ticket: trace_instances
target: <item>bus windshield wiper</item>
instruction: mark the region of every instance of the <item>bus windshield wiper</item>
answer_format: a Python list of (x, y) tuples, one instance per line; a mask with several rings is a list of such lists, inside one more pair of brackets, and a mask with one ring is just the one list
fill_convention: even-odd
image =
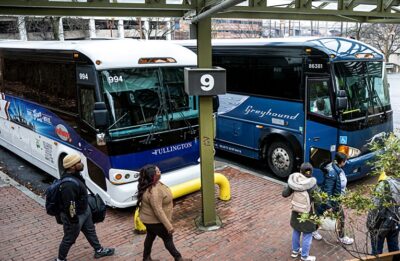
[(124, 114), (111, 125), (106, 129), (109, 130), (114, 126), (125, 117), (126, 117), (127, 114), (128, 116), (128, 112), (125, 112)]
[[(186, 108), (190, 109), (190, 107), (189, 106), (179, 107), (178, 106), (175, 100), (176, 99), (172, 99), (170, 91), (168, 84), (166, 84), (165, 88), (168, 96), (169, 106), (168, 106), (170, 113), (171, 111), (172, 116), (173, 117), (173, 113), (176, 112), (178, 113), (183, 120), (186, 125), (189, 129), (191, 134), (194, 134), (195, 132), (192, 125), (190, 123), (185, 115), (182, 110), (186, 109)], [(174, 119), (172, 117), (172, 120)]]
[[(157, 88), (157, 92), (160, 103), (160, 105), (158, 109), (156, 115), (155, 113), (153, 124), (147, 137), (145, 141), (145, 144), (149, 144), (153, 139), (154, 134), (156, 125), (157, 125), (157, 122), (160, 116), (163, 118), (166, 117), (166, 121), (168, 125), (168, 129), (171, 129), (171, 126), (170, 126), (168, 114), (166, 106), (165, 97), (162, 93), (162, 92), (161, 88)], [(160, 82), (162, 82), (162, 80), (160, 74), (161, 73), (158, 73), (158, 77)]]

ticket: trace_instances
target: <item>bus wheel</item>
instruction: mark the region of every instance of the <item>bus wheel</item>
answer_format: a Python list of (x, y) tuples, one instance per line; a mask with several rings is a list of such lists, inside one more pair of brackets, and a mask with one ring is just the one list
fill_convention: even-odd
[(294, 164), (294, 155), (292, 150), (289, 145), (283, 142), (273, 142), (269, 147), (267, 153), (267, 159), (268, 165), (271, 170), (275, 175), (279, 177), (284, 178), (288, 177), (292, 172)]

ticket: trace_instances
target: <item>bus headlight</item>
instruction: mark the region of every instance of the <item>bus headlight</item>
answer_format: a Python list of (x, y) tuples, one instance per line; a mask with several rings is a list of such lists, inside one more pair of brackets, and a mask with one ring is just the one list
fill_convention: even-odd
[(115, 185), (119, 185), (137, 181), (137, 180), (139, 176), (139, 172), (128, 170), (114, 169), (110, 169), (109, 174), (109, 179), (111, 183)]
[(362, 153), (361, 152), (360, 150), (349, 146), (343, 145), (339, 145), (338, 150), (338, 152), (341, 152), (347, 155), (348, 158), (353, 158), (358, 156)]

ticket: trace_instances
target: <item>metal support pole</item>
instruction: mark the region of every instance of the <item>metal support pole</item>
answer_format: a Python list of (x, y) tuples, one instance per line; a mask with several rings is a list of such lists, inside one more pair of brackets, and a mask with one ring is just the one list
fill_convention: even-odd
[[(246, 0), (226, 0), (204, 12), (199, 14), (199, 10), (201, 10), (198, 8), (197, 16), (193, 18), (191, 22), (194, 23), (199, 23), (200, 20), (204, 19), (209, 18), (214, 14), (218, 13), (220, 11), (225, 11), (225, 10), (238, 4), (245, 1)], [(202, 1), (197, 1), (200, 2)]]
[[(195, 220), (199, 229), (204, 230), (211, 230), (218, 229), (222, 223), (216, 215), (215, 202), (214, 173), (214, 144), (213, 139), (214, 135), (213, 120), (212, 96), (199, 96), (200, 104), (199, 116), (200, 140), (201, 178), (202, 206), (203, 207), (202, 216)], [(198, 21), (196, 30), (197, 32), (198, 68), (212, 68), (211, 49), (211, 18), (209, 17)]]

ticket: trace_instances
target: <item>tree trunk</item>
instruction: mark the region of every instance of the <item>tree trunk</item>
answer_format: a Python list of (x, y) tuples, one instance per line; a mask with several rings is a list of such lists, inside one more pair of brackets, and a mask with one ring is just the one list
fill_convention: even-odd
[(58, 17), (50, 17), (50, 21), (52, 29), (52, 33), (53, 33), (54, 40), (60, 40), (59, 29), (60, 23), (60, 19), (62, 18)]

